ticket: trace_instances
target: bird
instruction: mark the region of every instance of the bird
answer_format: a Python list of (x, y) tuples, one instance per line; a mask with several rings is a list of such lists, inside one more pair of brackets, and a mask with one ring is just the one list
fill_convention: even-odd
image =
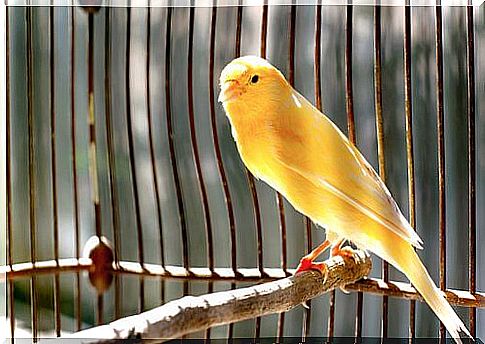
[(471, 338), (470, 333), (433, 281), (415, 249), (423, 249), (423, 242), (416, 232), (403, 215), (384, 182), (357, 148), (332, 121), (292, 87), (281, 72), (265, 59), (257, 56), (243, 56), (233, 60), (224, 67), (220, 76), (220, 93), (218, 98), (230, 123), (232, 135), (243, 163), (256, 178), (266, 183), (285, 197), (296, 210), (311, 219), (316, 225), (325, 229), (326, 240), (301, 259), (296, 271), (317, 270), (325, 274), (325, 265), (314, 260), (330, 247), (332, 255), (352, 256), (352, 248), (343, 246), (348, 240), (359, 248), (370, 251), (385, 260), (404, 273), (437, 316), (457, 343), (461, 343), (460, 332)]

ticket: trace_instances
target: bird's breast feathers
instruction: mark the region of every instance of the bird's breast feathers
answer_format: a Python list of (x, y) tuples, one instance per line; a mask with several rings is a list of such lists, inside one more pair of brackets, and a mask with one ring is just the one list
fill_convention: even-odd
[[(298, 185), (302, 188), (309, 183), (321, 193), (321, 203), (331, 195), (336, 197), (349, 207), (386, 227), (419, 248), (421, 247), (421, 240), (403, 216), (392, 196), (373, 168), (333, 123), (302, 96), (295, 91), (287, 102), (274, 103), (274, 107), (266, 108), (264, 112), (251, 113), (246, 117), (239, 117), (236, 123), (232, 123), (235, 129), (235, 136), (242, 159), (251, 172), (257, 177), (284, 194), (290, 201), (297, 196), (300, 201), (306, 190), (298, 190)], [(292, 203), (297, 209), (306, 214), (311, 211), (300, 204)], [(294, 187), (289, 189), (288, 184)]]

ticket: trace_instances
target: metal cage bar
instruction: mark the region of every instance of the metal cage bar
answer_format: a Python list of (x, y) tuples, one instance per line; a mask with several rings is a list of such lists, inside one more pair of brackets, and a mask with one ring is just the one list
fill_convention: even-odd
[[(356, 146), (355, 121), (354, 117), (353, 94), (352, 60), (352, 53), (353, 9), (353, 5), (347, 5), (346, 8), (345, 41), (345, 94), (346, 104), (347, 122), (348, 136), (350, 141)], [(362, 326), (363, 304), (363, 295), (360, 291), (357, 295), (357, 303), (355, 321), (355, 338), (362, 338)], [(334, 299), (332, 303), (336, 303)]]
[[(413, 138), (412, 123), (412, 104), (411, 63), (411, 42), (412, 38), (411, 33), (411, 8), (408, 3), (404, 8), (404, 48), (403, 52), (404, 56), (404, 80), (405, 102), (406, 143), (407, 168), (409, 213), (409, 222), (412, 228), (416, 228), (415, 209), (416, 209), (415, 200), (414, 160)], [(413, 299), (410, 303), (409, 326), (409, 335), (411, 341), (415, 338), (415, 307), (416, 303)]]
[[(129, 149), (129, 154), (130, 168), (132, 180), (134, 204), (135, 208), (135, 215), (137, 236), (138, 252), (138, 258), (141, 265), (144, 266), (143, 226), (142, 228), (139, 199), (137, 176), (135, 164), (134, 149), (134, 143), (132, 123), (131, 106), (130, 80), (131, 40), (131, 8), (127, 7), (127, 36), (125, 76), (126, 80), (126, 103), (127, 125)], [(142, 277), (139, 281), (140, 288), (139, 301), (139, 312), (143, 311), (145, 309), (144, 286), (144, 280)]]
[[(477, 224), (476, 217), (476, 163), (475, 122), (475, 61), (473, 8), (470, 1), (466, 9), (467, 37), (467, 97), (468, 137), (468, 213), (469, 247), (469, 289), (471, 293), (476, 293), (476, 228)], [(469, 314), (470, 332), (474, 339), (476, 336), (476, 309), (470, 309)]]
[[(28, 115), (28, 125), (29, 145), (28, 149), (29, 165), (29, 214), (30, 224), (29, 228), (30, 232), (30, 258), (32, 263), (36, 261), (36, 240), (35, 236), (36, 224), (35, 203), (36, 193), (34, 142), (33, 113), (33, 59), (32, 26), (32, 8), (27, 8), (26, 13), (27, 39), (26, 43), (28, 52), (27, 61)], [(31, 303), (31, 320), (33, 341), (36, 342), (38, 333), (37, 314), (37, 300), (36, 277), (32, 276), (30, 283)]]
[[(77, 171), (76, 166), (77, 159), (76, 146), (76, 125), (75, 116), (76, 112), (75, 107), (75, 42), (75, 10), (73, 6), (71, 9), (71, 52), (70, 50), (71, 58), (71, 83), (70, 87), (71, 97), (71, 133), (72, 158), (71, 163), (73, 174), (72, 176), (73, 180), (73, 196), (74, 214), (73, 218), (74, 220), (75, 242), (75, 254), (77, 259), (79, 259), (81, 254), (80, 243), (80, 238), (78, 196)], [(80, 291), (81, 287), (80, 278), (80, 273), (76, 271), (76, 288), (75, 307), (76, 327), (78, 331), (81, 330), (81, 295)]]
[[(243, 8), (241, 4), (241, 0), (239, 0), (239, 4), (237, 9), (236, 26), (234, 55), (237, 59), (241, 54), (241, 44), (242, 26), (242, 22)], [(228, 327), (228, 337), (233, 339), (234, 325), (232, 322)], [(239, 272), (238, 271), (237, 266), (232, 266), (235, 276), (238, 276)], [(234, 232), (234, 241), (232, 242), (232, 246), (237, 248), (236, 241), (236, 237)], [(236, 286), (234, 282), (231, 285), (231, 289), (235, 289)], [(236, 251), (233, 251), (233, 256), (236, 257)], [(255, 214), (258, 214), (256, 207)], [(236, 258), (232, 258), (234, 263), (235, 259)], [(257, 204), (254, 205), (257, 206)]]
[[(111, 9), (105, 8), (105, 35), (104, 39), (105, 51), (105, 58), (104, 62), (105, 66), (104, 84), (105, 102), (105, 114), (107, 142), (108, 164), (107, 170), (109, 183), (109, 191), (111, 203), (111, 220), (113, 224), (113, 230), (114, 262), (117, 267), (121, 257), (121, 241), (119, 227), (120, 229), (120, 221), (118, 191), (116, 180), (117, 175), (115, 169), (114, 134), (112, 126), (111, 101), (111, 42), (111, 36), (109, 28), (111, 21)], [(119, 276), (115, 275), (114, 281), (115, 293), (114, 297), (115, 301), (114, 313), (116, 318), (121, 317), (121, 282)]]
[[(265, 275), (264, 269), (263, 254), (262, 229), (261, 217), (258, 197), (255, 183), (254, 178), (247, 168), (246, 169), (247, 177), (253, 200), (254, 209), (256, 220), (257, 241), (258, 263), (258, 268), (261, 274), (261, 275)], [(266, 44), (267, 39), (268, 17), (268, 7), (267, 0), (265, 0), (262, 9), (261, 27), (260, 44), (260, 55), (262, 58), (266, 58), (267, 49)], [(255, 328), (254, 337), (257, 341), (260, 337), (261, 318), (257, 317), (255, 321)]]
[[(438, 177), (439, 199), (439, 241), (440, 263), (440, 289), (445, 291), (446, 287), (446, 206), (445, 183), (445, 154), (444, 131), (443, 87), (443, 54), (442, 31), (442, 10), (440, 0), (437, 0), (437, 4), (435, 7), (435, 28), (436, 50), (436, 94), (438, 145)], [(440, 321), (440, 340), (444, 341), (446, 338), (446, 331), (444, 325)]]
[(198, 182), (199, 193), (202, 200), (202, 205), (204, 216), (204, 224), (206, 233), (207, 255), (207, 262), (209, 269), (214, 269), (214, 258), (212, 232), (212, 228), (209, 208), (208, 197), (203, 178), (196, 133), (194, 115), (193, 92), (193, 45), (194, 27), (195, 7), (191, 6), (189, 10), (188, 49), (188, 69), (187, 73), (188, 91), (188, 112), (190, 128), (190, 134), (193, 158), (195, 165), (196, 178)]
[[(58, 263), (59, 255), (59, 232), (58, 217), (57, 184), (56, 153), (56, 128), (55, 95), (55, 63), (54, 46), (55, 42), (54, 27), (54, 16), (55, 12), (54, 7), (51, 6), (49, 15), (50, 35), (50, 109), (51, 149), (52, 188), (53, 222), (54, 259)], [(61, 330), (60, 305), (60, 286), (59, 275), (57, 272), (54, 276), (54, 300), (55, 328), (56, 336), (60, 338)]]
[[(384, 135), (384, 131), (382, 109), (382, 99), (381, 74), (382, 70), (381, 59), (381, 6), (375, 6), (374, 11), (374, 79), (375, 115), (377, 139), (378, 159), (378, 169), (379, 175), (383, 182), (386, 183), (386, 175)], [(382, 323), (381, 334), (383, 338), (387, 338), (388, 334), (388, 298), (385, 294), (382, 299)], [(389, 267), (386, 261), (382, 261), (382, 275), (383, 281), (387, 283), (389, 280)]]
[[(151, 94), (150, 73), (151, 51), (150, 47), (151, 33), (151, 7), (147, 7), (147, 24), (146, 47), (147, 51), (146, 66), (146, 84), (147, 100), (146, 104), (147, 108), (148, 126), (148, 133), (150, 157), (152, 171), (152, 180), (154, 188), (157, 217), (157, 223), (159, 231), (159, 237), (160, 259), (161, 265), (165, 267), (165, 262), (163, 233), (162, 212), (160, 200), (160, 190), (155, 152), (154, 143), (154, 135), (153, 128), (154, 124), (151, 103)], [(164, 299), (164, 288), (160, 288), (161, 292), (161, 296), (162, 303)], [(162, 279), (161, 283), (163, 283)]]
[[(11, 268), (13, 264), (12, 250), (13, 246), (12, 225), (12, 179), (11, 175), (12, 171), (11, 144), (11, 113), (10, 98), (11, 94), (10, 89), (10, 34), (9, 8), (7, 5), (6, 10), (6, 80), (6, 182), (7, 204), (6, 202), (7, 217), (6, 240), (6, 245), (7, 263)], [(12, 339), (12, 343), (15, 335), (15, 327), (14, 282), (13, 280), (8, 282), (8, 298), (9, 298), (7, 311), (10, 318), (10, 332)]]

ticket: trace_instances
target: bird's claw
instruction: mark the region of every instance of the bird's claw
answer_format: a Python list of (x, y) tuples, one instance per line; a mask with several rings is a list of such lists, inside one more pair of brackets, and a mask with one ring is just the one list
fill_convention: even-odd
[(351, 294), (350, 291), (349, 292), (346, 288), (345, 290), (345, 286), (343, 286), (339, 288), (343, 293), (348, 295)]
[(331, 254), (332, 257), (336, 256), (340, 256), (343, 258), (350, 258), (355, 260), (355, 254), (356, 250), (355, 250), (349, 246), (345, 246), (347, 247), (344, 247), (332, 249)]
[(326, 281), (327, 273), (327, 267), (325, 263), (321, 262), (314, 262), (309, 259), (305, 257), (303, 257), (300, 261), (300, 262), (296, 270), (295, 275), (301, 272), (310, 270), (314, 270), (318, 271), (324, 276)]
[(308, 304), (307, 305), (307, 301), (303, 301), (305, 302), (302, 302), (302, 305), (304, 308), (309, 310), (310, 308)]

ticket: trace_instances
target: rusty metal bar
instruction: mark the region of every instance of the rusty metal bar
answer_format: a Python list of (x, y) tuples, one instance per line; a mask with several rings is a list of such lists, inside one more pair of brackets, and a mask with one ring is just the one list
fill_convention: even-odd
[[(404, 66), (405, 100), (406, 141), (407, 163), (408, 187), (409, 215), (409, 222), (414, 229), (416, 225), (415, 216), (415, 211), (416, 207), (415, 202), (414, 160), (413, 138), (412, 123), (412, 93), (411, 70), (411, 44), (412, 40), (411, 31), (411, 8), (408, 2), (404, 8)], [(415, 302), (413, 299), (410, 303), (409, 332), (410, 342), (415, 338)]]
[(279, 313), (278, 318), (277, 326), (277, 330), (276, 343), (281, 343), (281, 341), (284, 336), (284, 331), (285, 313), (283, 312), (281, 313)]
[[(475, 135), (475, 67), (474, 30), (473, 7), (470, 0), (466, 9), (467, 31), (467, 102), (468, 132), (468, 220), (469, 242), (469, 289), (471, 293), (475, 293), (476, 289), (476, 228), (477, 224), (476, 219), (476, 160), (475, 152), (476, 150)], [(472, 308), (469, 311), (470, 333), (474, 339), (476, 336), (476, 309)]]
[(281, 247), (280, 264), (282, 269), (285, 270), (288, 268), (287, 263), (287, 231), (285, 218), (284, 207), (283, 196), (282, 198), (281, 194), (277, 193), (277, 203), (279, 215), (280, 227)]
[[(315, 103), (317, 108), (321, 111), (323, 110), (323, 106), (321, 90), (321, 45), (321, 26), (322, 6), (321, 1), (318, 1), (315, 12), (315, 41), (314, 50), (315, 72)], [(330, 292), (329, 301), (329, 315), (327, 325), (327, 337), (332, 339), (334, 335), (335, 315), (335, 292), (334, 290)]]
[(90, 12), (88, 14), (88, 103), (88, 110), (89, 108), (88, 121), (89, 126), (90, 158), (91, 177), (92, 191), (93, 195), (92, 196), (94, 206), (96, 234), (99, 238), (102, 234), (101, 211), (99, 201), (97, 173), (96, 154), (97, 149), (96, 144), (96, 138), (94, 100), (94, 14)]
[(262, 17), (261, 26), (260, 47), (260, 54), (262, 58), (266, 58), (266, 53), (267, 53), (266, 49), (267, 31), (268, 11), (268, 0), (264, 0), (264, 3), (262, 7)]
[[(439, 238), (440, 266), (440, 286), (441, 290), (446, 290), (446, 203), (445, 180), (445, 161), (444, 122), (443, 97), (443, 54), (442, 31), (442, 10), (440, 0), (437, 0), (437, 4), (435, 7), (435, 23), (436, 45), (436, 81), (437, 121), (438, 143), (438, 177), (439, 199)], [(440, 321), (440, 341), (445, 341), (446, 337), (446, 331), (444, 325)]]
[[(207, 268), (193, 268), (187, 269), (181, 266), (164, 266), (157, 264), (146, 263), (142, 266), (139, 262), (120, 261), (118, 264), (114, 263), (112, 268), (115, 275), (131, 275), (157, 278), (161, 277), (174, 280), (237, 282), (266, 282), (286, 277), (286, 271), (280, 268), (265, 268), (265, 274), (261, 274), (258, 268), (242, 268), (238, 269), (239, 274), (235, 274), (232, 268), (216, 268), (212, 271)], [(22, 263), (0, 266), (0, 282), (7, 280), (27, 279), (39, 275), (53, 274), (57, 272), (62, 273), (70, 273), (78, 271), (87, 271), (93, 266), (90, 258), (63, 258), (58, 263), (54, 260)], [(386, 283), (380, 279), (369, 278), (347, 285), (345, 289), (349, 291), (359, 291), (411, 300), (422, 300), (418, 292), (408, 283), (393, 281)], [(472, 293), (467, 290), (447, 289), (444, 294), (451, 304), (467, 307), (485, 308), (485, 292), (478, 292)], [(292, 275), (296, 269), (287, 269)]]
[[(7, 205), (7, 226), (6, 230), (7, 264), (11, 267), (13, 263), (12, 250), (13, 246), (12, 233), (13, 229), (12, 218), (12, 186), (11, 173), (12, 169), (11, 146), (11, 117), (10, 94), (10, 37), (9, 6), (6, 6), (6, 12), (5, 16), (6, 20), (6, 165), (7, 163), (6, 169)], [(8, 286), (8, 313), (10, 325), (10, 334), (13, 344), (15, 335), (14, 285), (13, 281), (9, 281)]]
[(207, 262), (210, 269), (214, 269), (214, 251), (213, 244), (212, 227), (210, 215), (208, 197), (203, 177), (199, 153), (197, 141), (197, 137), (195, 125), (193, 95), (193, 50), (194, 28), (195, 6), (192, 4), (189, 9), (189, 26), (188, 59), (187, 63), (188, 67), (187, 73), (188, 93), (188, 109), (190, 133), (191, 145), (195, 166), (196, 178), (198, 182), (200, 196), (202, 200), (202, 206), (204, 214), (207, 250)]
[(172, 7), (168, 6), (167, 9), (166, 44), (165, 57), (165, 86), (166, 108), (166, 119), (168, 135), (169, 149), (172, 169), (176, 191), (178, 204), (179, 217), (181, 226), (183, 261), (183, 265), (185, 268), (189, 268), (188, 249), (188, 242), (187, 227), (185, 217), (185, 212), (180, 181), (177, 164), (174, 141), (173, 138), (173, 129), (170, 91), (171, 85), (170, 81), (171, 71), (171, 46), (170, 42), (172, 21)]
[[(131, 105), (130, 78), (130, 61), (131, 39), (131, 8), (127, 7), (127, 38), (125, 68), (125, 75), (126, 103), (127, 125), (129, 149), (129, 154), (130, 168), (132, 179), (133, 196), (134, 200), (137, 236), (138, 250), (138, 258), (141, 265), (143, 266), (144, 262), (143, 236), (143, 230), (141, 220), (139, 199), (137, 178), (134, 153), (134, 142), (132, 126)], [(139, 281), (140, 288), (139, 299), (139, 311), (142, 312), (145, 308), (144, 285), (144, 280), (142, 277)]]
[[(30, 7), (26, 11), (27, 41), (27, 70), (28, 116), (28, 133), (29, 145), (28, 149), (29, 167), (29, 196), (30, 242), (30, 258), (32, 263), (36, 261), (36, 238), (35, 234), (36, 226), (35, 208), (36, 204), (35, 200), (36, 196), (35, 166), (35, 159), (33, 117), (33, 54), (32, 31), (32, 15), (34, 8)], [(36, 277), (32, 275), (30, 284), (31, 302), (31, 314), (32, 336), (34, 342), (37, 342), (37, 334), (38, 330), (37, 325), (37, 298)]]
[(224, 169), (218, 134), (215, 104), (216, 103), (215, 98), (214, 86), (215, 82), (214, 70), (215, 50), (215, 41), (217, 17), (217, 6), (214, 4), (211, 15), (209, 59), (209, 101), (211, 125), (212, 139), (214, 146), (214, 150), (216, 157), (218, 170), (222, 184), (228, 217), (231, 243), (231, 266), (236, 274), (237, 272), (237, 253), (236, 228), (234, 210), (232, 204), (232, 199), (226, 174)]
[[(293, 0), (290, 8), (289, 21), (289, 29), (290, 33), (289, 38), (289, 48), (288, 55), (289, 71), (288, 80), (290, 85), (294, 87), (295, 81), (295, 55), (296, 33), (296, 17), (297, 7)], [(279, 209), (280, 226), (282, 241), (282, 256), (285, 260), (281, 262), (286, 268), (286, 225), (283, 202), (283, 196), (277, 191), (277, 202)], [(304, 310), (302, 329), (302, 338), (306, 338), (309, 330), (311, 318), (311, 300), (309, 300)], [(304, 219), (304, 225), (306, 232), (306, 250), (305, 254), (309, 253), (312, 249), (311, 220), (305, 216)]]
[[(352, 31), (353, 5), (346, 5), (346, 21), (345, 34), (346, 38), (345, 53), (345, 68), (346, 104), (348, 135), (349, 139), (354, 145), (356, 144), (355, 125), (354, 116), (352, 80)], [(357, 307), (355, 321), (355, 338), (361, 338), (362, 332), (362, 313), (363, 295), (358, 292), (357, 303)]]
[(296, 9), (297, 11), (296, 5), (292, 4), (290, 10), (289, 26), (290, 30), (289, 41), (288, 61), (289, 65), (289, 75), (288, 80), (290, 85), (294, 87), (295, 71), (295, 50), (296, 38), (295, 40), (296, 34)]
[(235, 53), (235, 57), (239, 57), (240, 55), (241, 43), (241, 39), (242, 21), (243, 7), (240, 2), (242, 1), (240, 0), (237, 9), (237, 19), (236, 26)]
[[(263, 256), (262, 228), (261, 217), (257, 192), (255, 183), (254, 178), (247, 168), (246, 169), (247, 177), (253, 200), (254, 210), (256, 222), (257, 240), (258, 262), (258, 269), (263, 276), (265, 273), (264, 269)], [(268, 6), (267, 0), (265, 0), (262, 9), (261, 31), (260, 42), (260, 54), (262, 58), (266, 58), (267, 49), (266, 45), (267, 37)], [(261, 318), (257, 316), (255, 323), (255, 333), (254, 338), (259, 340), (260, 334), (260, 330)]]
[[(423, 301), (419, 293), (408, 283), (393, 281), (386, 283), (379, 279), (369, 278), (346, 286), (345, 289), (349, 291), (358, 291), (380, 295), (386, 294), (392, 297)], [(465, 290), (447, 289), (444, 293), (444, 295), (450, 304), (465, 307), (485, 308), (485, 293), (481, 292), (469, 293), (471, 292)]]
[[(246, 172), (249, 186), (251, 193), (253, 201), (253, 208), (255, 216), (256, 224), (257, 240), (258, 262), (258, 266), (261, 273), (264, 273), (263, 253), (262, 232), (262, 227), (260, 210), (258, 197), (255, 183), (254, 178), (246, 167)], [(261, 32), (260, 43), (260, 53), (261, 57), (266, 58), (266, 45), (267, 29), (268, 11), (268, 7), (267, 0), (265, 0), (262, 10)]]
[(333, 338), (334, 336), (334, 331), (335, 325), (334, 327), (335, 321), (335, 305), (336, 299), (335, 294), (335, 290), (334, 290), (330, 293), (329, 300), (329, 314), (327, 330), (327, 337), (329, 338)]
[[(72, 155), (72, 161), (71, 159), (73, 174), (73, 193), (74, 215), (75, 247), (76, 258), (80, 259), (80, 233), (79, 224), (78, 201), (77, 172), (76, 164), (77, 160), (76, 144), (75, 99), (75, 52), (75, 7), (71, 7), (71, 12), (71, 79), (71, 83), (70, 87), (71, 95), (71, 133)], [(76, 286), (75, 307), (76, 327), (78, 331), (81, 330), (81, 295), (80, 291), (81, 287), (80, 282), (80, 275), (77, 271), (75, 284)]]
[(349, 139), (354, 145), (356, 144), (355, 127), (354, 115), (353, 98), (352, 63), (352, 29), (353, 13), (353, 9), (352, 5), (346, 5), (346, 20), (345, 35), (346, 39), (345, 50), (345, 75), (346, 97), (346, 105), (348, 133)]
[(382, 89), (381, 82), (382, 78), (381, 49), (381, 5), (374, 6), (374, 83), (375, 107), (376, 123), (377, 141), (378, 157), (379, 175), (385, 184), (386, 179), (385, 161), (384, 140), (384, 131), (382, 111)]
[[(242, 17), (243, 11), (242, 0), (238, 0), (237, 14), (236, 25), (235, 48), (234, 54), (236, 58), (240, 56), (241, 46), (242, 22)], [(232, 322), (228, 327), (228, 338), (232, 339), (234, 331), (234, 325)], [(257, 207), (257, 197), (255, 198), (252, 192), (253, 201), (254, 207), (255, 205), (254, 212), (257, 216), (259, 207)], [(233, 268), (235, 276), (238, 276), (237, 269), (237, 265), (233, 265)], [(246, 175), (250, 184), (251, 181), (251, 177), (249, 173), (246, 168)], [(234, 257), (236, 256), (235, 251), (233, 251), (232, 258), (232, 264), (234, 264)], [(231, 285), (231, 289), (235, 289), (236, 286), (234, 282)], [(231, 245), (237, 247), (236, 242), (234, 237), (234, 241)], [(255, 218), (258, 219), (259, 217)]]
[[(382, 109), (382, 99), (381, 74), (382, 70), (381, 65), (381, 5), (374, 6), (374, 85), (376, 126), (377, 138), (378, 157), (379, 175), (383, 182), (386, 182), (385, 156), (384, 139), (384, 133)], [(381, 338), (387, 338), (388, 334), (388, 313), (389, 311), (388, 298), (385, 294), (382, 299), (382, 317)], [(382, 278), (386, 283), (389, 279), (389, 264), (383, 260), (382, 263)]]
[[(89, 162), (91, 175), (91, 185), (92, 199), (94, 207), (95, 223), (96, 234), (99, 238), (102, 235), (101, 210), (99, 199), (96, 156), (97, 152), (96, 139), (96, 126), (94, 96), (94, 14), (91, 12), (88, 13), (88, 102), (89, 146), (89, 152), (90, 158)], [(102, 324), (103, 302), (99, 302), (102, 297), (97, 297), (97, 324)]]
[(321, 76), (320, 78), (321, 71), (321, 67), (320, 63), (321, 57), (321, 26), (322, 6), (320, 0), (316, 6), (315, 11), (315, 36), (314, 51), (314, 55), (315, 71), (314, 69), (315, 77), (315, 103), (318, 110), (322, 111), (321, 83)]
[[(155, 155), (153, 127), (154, 127), (153, 118), (151, 109), (151, 105), (150, 62), (151, 60), (150, 55), (151, 51), (150, 47), (151, 35), (151, 12), (150, 1), (147, 9), (147, 33), (146, 48), (147, 52), (146, 65), (146, 79), (147, 101), (148, 130), (149, 138), (149, 146), (153, 180), (157, 213), (157, 217), (159, 232), (160, 261), (162, 266), (165, 266), (165, 262), (163, 232), (162, 211), (160, 201), (160, 188), (157, 176), (157, 167)], [(165, 302), (164, 287), (164, 279), (161, 280), (160, 295), (161, 304)]]
[[(118, 198), (118, 191), (116, 183), (114, 140), (112, 125), (111, 110), (111, 38), (110, 34), (111, 18), (111, 9), (107, 7), (105, 9), (105, 62), (104, 92), (105, 94), (105, 114), (108, 155), (108, 167), (107, 171), (109, 179), (110, 187), (111, 208), (112, 208), (111, 215), (113, 226), (114, 261), (116, 265), (121, 258), (120, 220)], [(118, 275), (115, 275), (114, 281), (115, 291), (115, 318), (121, 318), (121, 283)]]
[(261, 336), (261, 317), (257, 317), (255, 321), (255, 327), (254, 338), (255, 340), (259, 340)]
[[(56, 115), (55, 110), (55, 58), (54, 53), (55, 49), (54, 24), (54, 6), (51, 6), (49, 22), (50, 26), (50, 104), (51, 116), (50, 120), (51, 148), (52, 190), (53, 210), (53, 230), (54, 252), (54, 257), (57, 262), (59, 258), (59, 239), (58, 216), (57, 187), (56, 160), (56, 151), (55, 147), (56, 139), (56, 131), (55, 127), (56, 123), (55, 118)], [(55, 323), (55, 328), (56, 336), (60, 338), (61, 332), (60, 303), (60, 287), (59, 274), (55, 274), (54, 279), (54, 301)]]

